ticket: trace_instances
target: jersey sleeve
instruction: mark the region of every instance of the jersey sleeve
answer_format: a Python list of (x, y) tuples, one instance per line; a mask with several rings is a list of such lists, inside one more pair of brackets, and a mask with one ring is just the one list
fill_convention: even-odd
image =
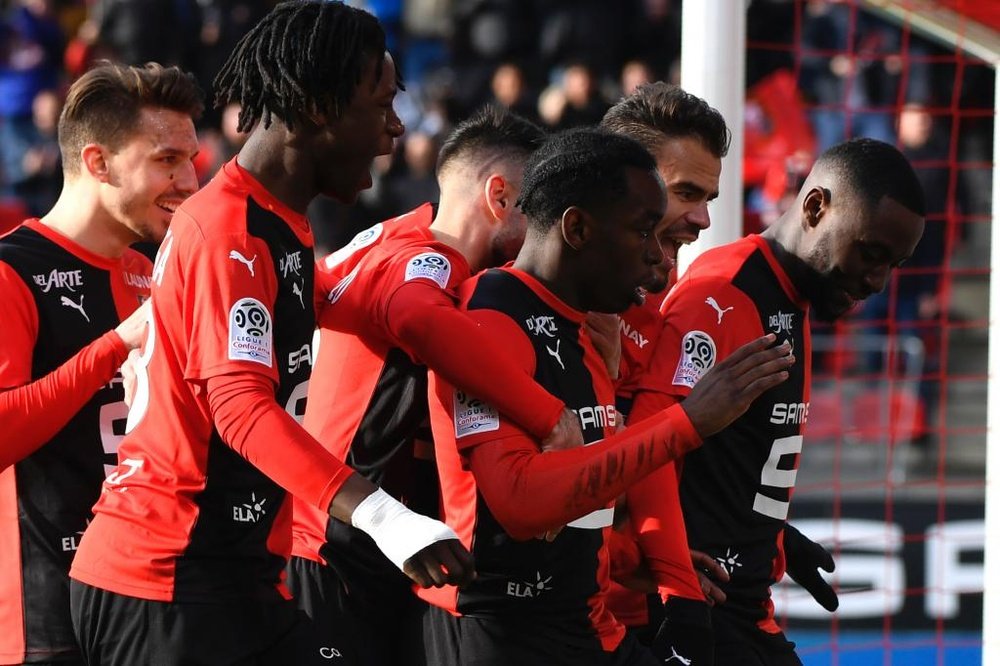
[(253, 465), (288, 491), (314, 506), (327, 512), (334, 496), (354, 470), (338, 460), (304, 430), (274, 399), (273, 387), (258, 373), (245, 373), (241, 375), (211, 377), (206, 383), (207, 395), (215, 426), (224, 442)]
[(466, 457), (478, 489), (498, 522), (514, 539), (526, 539), (569, 522), (607, 505), (625, 491), (628, 486), (665, 464), (699, 445), (701, 441), (680, 405), (657, 416), (586, 447), (541, 453), (534, 441), (525, 436), (511, 436), (484, 442), (467, 450)]
[(0, 260), (0, 309), (4, 314), (4, 342), (0, 349), (0, 389), (19, 386), (27, 383), (31, 378), (33, 352), (38, 332), (38, 313), (32, 296), (28, 288), (10, 265)]
[(662, 599), (666, 601), (671, 595), (702, 601), (704, 597), (698, 577), (693, 568), (680, 501), (676, 466), (674, 462), (670, 462), (634, 484), (625, 492), (630, 519), (635, 530), (640, 549), (653, 576)]
[[(477, 395), (458, 388), (440, 373), (435, 370), (433, 383), (438, 399), (450, 418), (453, 428), (453, 436), (460, 451), (474, 447), (481, 443), (511, 437), (532, 439), (527, 427), (509, 414), (500, 412), (495, 405)], [(492, 338), (496, 346), (503, 346), (510, 364), (509, 372), (529, 377), (534, 375), (535, 368), (534, 351), (520, 328), (508, 316), (492, 310), (474, 310), (463, 313), (486, 335)], [(490, 393), (508, 388), (499, 386), (490, 389)], [(490, 377), (484, 374), (486, 380), (491, 381)]]
[(680, 281), (663, 305), (663, 324), (647, 369), (638, 384), (637, 393), (653, 392), (679, 399), (687, 396), (696, 383), (707, 371), (742, 345), (764, 335), (754, 303), (741, 291), (725, 280), (716, 278)]
[(116, 332), (110, 331), (85, 347), (59, 367), (40, 379), (31, 382), (31, 362), (38, 324), (37, 315), (30, 293), (9, 266), (0, 261), (0, 309), (8, 315), (4, 331), (5, 341), (0, 350), (0, 421), (5, 425), (0, 436), (0, 470), (25, 458), (47, 442), (72, 419), (104, 384), (108, 383), (127, 356), (127, 348)]
[(263, 240), (241, 233), (209, 236), (180, 250), (182, 265), (174, 267), (185, 275), (182, 296), (188, 347), (184, 375), (187, 380), (205, 380), (214, 376), (245, 372), (261, 373), (276, 383), (279, 379), (274, 344), (274, 304), (277, 292), (277, 281), (269, 249)]
[(405, 281), (391, 295), (385, 311), (386, 326), (391, 337), (418, 362), (425, 364), (453, 386), (490, 404), (537, 439), (547, 436), (558, 420), (564, 404), (534, 381), (523, 362), (519, 363), (488, 329), (457, 308), (452, 295), (425, 278)]

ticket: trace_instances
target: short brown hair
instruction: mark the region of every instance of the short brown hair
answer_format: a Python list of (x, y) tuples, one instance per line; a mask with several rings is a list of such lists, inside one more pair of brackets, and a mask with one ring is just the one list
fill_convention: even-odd
[(655, 155), (664, 139), (691, 137), (698, 139), (711, 154), (720, 159), (726, 156), (729, 148), (731, 135), (721, 114), (702, 99), (687, 92), (676, 86), (662, 82), (657, 82), (643, 85), (609, 109), (601, 122), (602, 127), (616, 133), (626, 135), (642, 144), (646, 149)]
[(146, 107), (163, 108), (188, 114), (194, 119), (199, 117), (203, 109), (203, 95), (193, 76), (174, 66), (167, 67), (151, 62), (141, 67), (102, 62), (75, 81), (70, 88), (59, 120), (58, 134), (64, 172), (73, 175), (80, 172), (80, 152), (86, 144), (95, 142), (105, 145), (114, 150), (124, 144), (134, 133), (138, 124), (141, 110)]

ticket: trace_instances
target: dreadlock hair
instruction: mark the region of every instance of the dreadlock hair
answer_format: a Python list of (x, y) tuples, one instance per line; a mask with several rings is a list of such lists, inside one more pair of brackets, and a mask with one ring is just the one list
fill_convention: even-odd
[(849, 196), (853, 196), (869, 211), (874, 210), (884, 196), (892, 199), (919, 216), (926, 216), (924, 192), (922, 186), (911, 165), (904, 155), (892, 145), (871, 138), (856, 138), (833, 146), (820, 155), (814, 168), (831, 174), (846, 187)]
[(622, 99), (608, 110), (601, 122), (602, 127), (611, 131), (628, 136), (638, 141), (649, 151), (655, 153), (666, 139), (690, 137), (696, 138), (714, 156), (721, 159), (728, 153), (731, 135), (721, 114), (702, 99), (689, 93), (678, 87), (661, 81), (640, 86), (630, 95)]
[(291, 0), (277, 5), (240, 40), (214, 80), (216, 108), (234, 101), (241, 106), (238, 130), (247, 133), (261, 120), (267, 128), (275, 117), (292, 130), (308, 115), (321, 114), (333, 119), (339, 118), (350, 103), (370, 58), (375, 60), (377, 81), (382, 75), (382, 57), (386, 50), (384, 31), (376, 18), (367, 12), (336, 2), (317, 0)]
[(476, 162), (484, 162), (492, 155), (524, 160), (543, 143), (546, 133), (542, 128), (521, 116), (498, 105), (489, 104), (482, 107), (458, 125), (446, 138), (439, 153), (437, 165), (438, 178), (456, 162), (475, 155)]
[(621, 201), (628, 194), (627, 169), (634, 168), (656, 173), (656, 164), (649, 152), (633, 139), (598, 128), (582, 128), (565, 131), (552, 136), (529, 158), (517, 204), (528, 219), (529, 226), (546, 233), (570, 206), (576, 206), (592, 212), (603, 211)]
[(140, 67), (124, 65), (103, 61), (85, 73), (71, 85), (58, 122), (58, 138), (64, 173), (71, 176), (79, 175), (81, 168), (81, 150), (89, 143), (99, 143), (113, 150), (117, 150), (134, 135), (140, 122), (140, 113), (143, 108), (160, 108), (187, 114), (196, 120), (203, 111), (203, 95), (193, 75), (174, 66), (168, 67), (152, 62)]

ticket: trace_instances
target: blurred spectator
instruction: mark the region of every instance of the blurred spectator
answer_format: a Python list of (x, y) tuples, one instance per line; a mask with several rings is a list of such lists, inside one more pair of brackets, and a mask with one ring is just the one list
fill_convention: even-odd
[(129, 65), (139, 65), (152, 61), (165, 65), (178, 65), (189, 71), (196, 71), (200, 52), (201, 11), (197, 0), (94, 0), (87, 26), (81, 27), (81, 34), (106, 50), (113, 59)]
[(41, 216), (50, 210), (54, 205), (62, 188), (63, 178), (57, 132), (59, 116), (61, 112), (63, 101), (59, 93), (53, 90), (43, 90), (36, 95), (32, 106), (35, 135), (22, 160), (23, 178), (13, 186), (17, 195), (23, 199), (31, 216)]
[(886, 108), (896, 104), (899, 75), (902, 63), (898, 29), (845, 3), (828, 0), (808, 0), (803, 18), (800, 89), (810, 96), (809, 101), (818, 106), (811, 114), (820, 152), (846, 139), (862, 136), (894, 143), (891, 111)]
[(238, 131), (238, 121), (240, 106), (235, 103), (230, 103), (221, 110), (220, 128), (209, 128), (199, 131), (199, 152), (194, 161), (199, 183), (203, 185), (214, 176), (221, 166), (237, 154), (246, 141), (249, 135)]
[(566, 67), (558, 81), (546, 90), (539, 101), (539, 114), (544, 122), (556, 130), (562, 130), (580, 126), (594, 125), (600, 122), (609, 105), (599, 94), (599, 88), (592, 69), (584, 62), (573, 62)]
[(0, 197), (15, 195), (15, 186), (24, 179), (23, 156), (38, 138), (32, 118), (32, 103), (40, 91), (55, 88), (59, 82), (64, 40), (60, 27), (52, 11), (52, 3), (48, 0), (16, 0), (13, 5), (0, 19)]
[[(783, 213), (794, 199), (816, 156), (816, 143), (803, 102), (797, 93), (794, 75), (788, 69), (779, 69), (757, 82), (748, 92), (745, 108), (744, 139), (744, 186), (748, 191), (748, 215), (759, 215), (762, 227), (767, 227)], [(756, 233), (761, 229), (747, 229)]]
[(649, 64), (641, 60), (629, 60), (622, 66), (620, 76), (620, 96), (625, 97), (631, 95), (638, 87), (656, 80), (656, 76)]
[(385, 184), (387, 201), (389, 207), (394, 213), (411, 210), (426, 202), (437, 202), (439, 195), (439, 189), (435, 173), (439, 145), (433, 136), (419, 132), (415, 132), (407, 135), (402, 141), (402, 163), (401, 168), (390, 174)]
[(534, 97), (529, 91), (522, 68), (516, 64), (508, 62), (502, 64), (495, 70), (491, 82), (493, 101), (534, 122), (538, 122), (538, 115)]

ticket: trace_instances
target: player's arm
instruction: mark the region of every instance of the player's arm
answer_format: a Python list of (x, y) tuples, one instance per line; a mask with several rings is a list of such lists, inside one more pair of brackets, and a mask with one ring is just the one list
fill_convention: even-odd
[(765, 336), (745, 346), (706, 375), (700, 385), (685, 402), (590, 446), (540, 454), (537, 444), (525, 434), (512, 429), (508, 436), (460, 444), (479, 489), (494, 515), (513, 538), (525, 539), (562, 525), (606, 505), (633, 483), (670, 461), (699, 446), (703, 438), (720, 430), (740, 415), (759, 394), (787, 378), (788, 348), (772, 347), (774, 336)]
[(463, 585), (473, 578), (472, 556), (460, 545), (454, 532), (442, 523), (412, 512), (330, 454), (297, 423), (274, 399), (273, 383), (263, 374), (247, 372), (210, 377), (205, 384), (214, 423), (224, 442), (285, 489), (328, 512), (332, 517), (362, 529), (372, 537), (389, 559), (421, 586)]
[(112, 330), (90, 343), (53, 371), (30, 383), (32, 356), (38, 328), (37, 313), (29, 290), (5, 263), (0, 263), (0, 307), (5, 313), (5, 341), (0, 356), (0, 385), (10, 387), (0, 391), (0, 423), (4, 424), (0, 448), (0, 470), (16, 463), (36, 451), (60, 431), (83, 407), (101, 387), (110, 382), (130, 350), (139, 346), (146, 317), (145, 307), (138, 310)]
[(549, 435), (557, 423), (564, 408), (563, 402), (546, 391), (518, 364), (509, 351), (484, 330), (482, 325), (457, 308), (453, 298), (435, 283), (427, 279), (414, 279), (405, 282), (393, 292), (387, 303), (385, 320), (388, 330), (404, 350), (425, 364), (449, 383), (488, 402), (523, 427), (531, 436), (541, 439)]

